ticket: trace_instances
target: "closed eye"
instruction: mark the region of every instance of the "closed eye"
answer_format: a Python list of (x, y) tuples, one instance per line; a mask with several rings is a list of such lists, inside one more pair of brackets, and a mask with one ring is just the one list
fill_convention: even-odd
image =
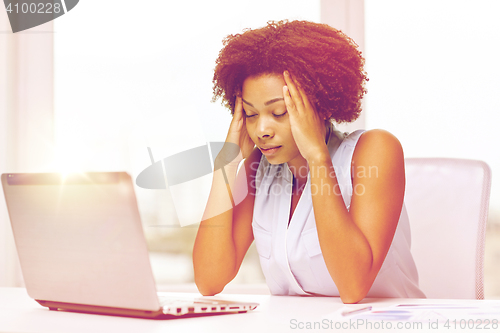
[(249, 115), (245, 113), (244, 114), (246, 118), (250, 118), (256, 116), (256, 114), (251, 114)]
[(282, 117), (287, 114), (287, 111), (283, 112), (285, 113), (279, 114), (274, 114), (275, 117)]

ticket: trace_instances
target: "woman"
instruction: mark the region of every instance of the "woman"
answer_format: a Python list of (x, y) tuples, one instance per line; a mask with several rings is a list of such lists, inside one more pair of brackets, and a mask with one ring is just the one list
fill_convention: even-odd
[[(203, 220), (200, 225), (193, 250), (195, 281), (202, 295), (212, 295), (220, 292), (236, 275), (247, 250), (255, 238), (263, 271), (272, 295), (317, 295), (340, 296), (344, 303), (355, 303), (366, 297), (425, 297), (418, 287), (418, 276), (410, 251), (409, 223), (404, 206), (405, 177), (403, 152), (399, 140), (384, 130), (357, 131), (350, 134), (338, 132), (331, 122), (350, 122), (358, 117), (367, 79), (363, 69), (364, 61), (355, 43), (341, 32), (326, 25), (300, 21), (269, 22), (266, 27), (227, 37), (217, 60), (214, 77), (214, 100), (220, 96), (233, 115), (225, 145), (217, 157), (211, 192)], [(239, 145), (240, 152), (236, 158), (231, 145)], [(237, 173), (238, 165), (243, 159), (245, 165)], [(229, 202), (228, 193), (234, 197)]]

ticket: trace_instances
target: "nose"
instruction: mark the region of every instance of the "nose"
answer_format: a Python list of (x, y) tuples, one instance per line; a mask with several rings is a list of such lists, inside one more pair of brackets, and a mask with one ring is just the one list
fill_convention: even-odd
[(255, 133), (258, 137), (260, 139), (269, 139), (273, 137), (275, 133), (274, 132), (274, 128), (272, 120), (267, 117), (263, 116), (260, 116), (258, 120), (256, 126), (256, 133)]

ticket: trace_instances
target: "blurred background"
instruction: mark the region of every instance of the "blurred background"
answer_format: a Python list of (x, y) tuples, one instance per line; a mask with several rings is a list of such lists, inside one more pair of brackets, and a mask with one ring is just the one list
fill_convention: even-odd
[[(376, 0), (216, 0), (191, 2), (156, 0), (135, 1), (117, 0), (84, 0), (71, 11), (54, 21), (26, 31), (12, 34), (5, 11), (0, 8), (0, 172), (91, 171), (126, 171), (135, 177), (151, 163), (147, 147), (151, 147), (155, 161), (193, 146), (193, 142), (224, 141), (231, 116), (219, 101), (212, 103), (212, 78), (215, 61), (225, 36), (242, 32), (244, 28), (261, 28), (268, 20), (297, 19), (326, 23), (342, 30), (356, 41), (364, 53), (369, 81), (362, 117), (355, 123), (343, 126), (343, 130), (383, 128), (398, 136), (407, 157), (452, 157), (485, 160), (492, 169), (493, 177), (486, 245), (486, 297), (500, 297), (500, 228), (500, 158), (495, 145), (500, 139), (497, 123), (500, 112), (500, 69), (497, 63), (500, 51), (500, 2), (493, 0)], [(180, 227), (169, 190), (149, 190), (136, 187), (138, 201), (156, 279), (159, 286), (193, 282), (191, 253), (197, 225)], [(0, 286), (23, 286), (3, 196), (0, 193)], [(235, 281), (239, 283), (264, 282), (253, 244)]]

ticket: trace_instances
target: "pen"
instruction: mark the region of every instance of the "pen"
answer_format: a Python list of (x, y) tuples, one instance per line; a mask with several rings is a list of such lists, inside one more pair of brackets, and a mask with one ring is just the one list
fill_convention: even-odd
[(346, 316), (350, 315), (357, 314), (365, 312), (370, 311), (372, 310), (372, 306), (369, 306), (365, 307), (353, 310), (346, 310), (341, 313), (343, 315), (341, 316)]

